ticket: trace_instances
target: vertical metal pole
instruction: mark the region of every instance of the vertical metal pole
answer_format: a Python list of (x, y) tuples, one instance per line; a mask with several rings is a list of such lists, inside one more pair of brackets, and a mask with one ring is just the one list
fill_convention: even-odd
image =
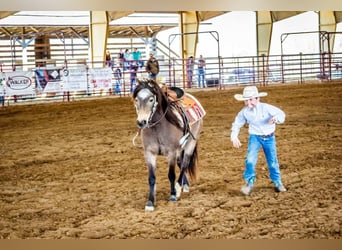
[(255, 57), (252, 57), (252, 64), (253, 76), (252, 80), (253, 78), (253, 84), (257, 83), (256, 82), (255, 77)]
[[(173, 85), (175, 88), (176, 83), (175, 78), (176, 74), (175, 69), (175, 58), (173, 58), (172, 63), (173, 68), (172, 66), (173, 72)], [(171, 72), (170, 73), (171, 75)]]
[(265, 71), (265, 54), (260, 55), (262, 56), (262, 85), (265, 86), (266, 86)]
[(282, 53), (281, 56), (281, 80), (282, 78), (281, 82), (284, 83), (285, 82), (284, 73), (284, 61), (283, 57), (284, 57)]
[(331, 81), (332, 77), (331, 61), (331, 56), (330, 41), (331, 33), (329, 32), (326, 33), (328, 45), (328, 65), (329, 69), (328, 67), (329, 73), (329, 81)]
[(302, 52), (299, 53), (300, 59), (300, 83), (303, 83), (303, 79), (302, 64)]

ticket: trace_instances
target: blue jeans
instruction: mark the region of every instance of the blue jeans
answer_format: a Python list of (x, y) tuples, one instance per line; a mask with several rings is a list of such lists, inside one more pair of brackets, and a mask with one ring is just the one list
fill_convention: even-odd
[(198, 69), (198, 87), (206, 87), (205, 84), (205, 73), (203, 67), (202, 69)]
[(258, 153), (261, 146), (264, 152), (267, 163), (269, 174), (269, 176), (273, 183), (277, 186), (281, 183), (281, 176), (277, 157), (276, 144), (275, 136), (273, 135), (269, 137), (264, 137), (256, 135), (249, 135), (249, 139), (246, 159), (245, 163), (246, 167), (243, 177), (248, 185), (253, 186), (256, 177), (256, 173), (255, 166), (257, 162), (258, 158)]
[(116, 68), (114, 74), (116, 81), (115, 93), (118, 94), (120, 94), (121, 90), (120, 91), (121, 86), (121, 82), (122, 74), (120, 68)]

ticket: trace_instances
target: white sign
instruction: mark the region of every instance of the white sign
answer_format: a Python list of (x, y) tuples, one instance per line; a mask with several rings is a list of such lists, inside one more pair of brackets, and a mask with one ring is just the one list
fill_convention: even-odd
[(1, 71), (0, 73), (0, 96), (4, 96), (5, 94), (5, 86), (6, 80), (5, 76)]
[(111, 82), (112, 74), (111, 68), (107, 67), (105, 68), (93, 68), (89, 69), (89, 74), (90, 90), (110, 89), (112, 86)]
[(87, 72), (86, 67), (81, 67), (83, 68), (79, 68), (65, 69), (63, 70), (64, 80), (64, 84), (63, 91), (74, 91), (87, 90)]
[(28, 71), (17, 71), (13, 72), (4, 72), (6, 85), (5, 89), (6, 93), (7, 96), (20, 95), (33, 95), (34, 93), (34, 85), (32, 79), (32, 72)]

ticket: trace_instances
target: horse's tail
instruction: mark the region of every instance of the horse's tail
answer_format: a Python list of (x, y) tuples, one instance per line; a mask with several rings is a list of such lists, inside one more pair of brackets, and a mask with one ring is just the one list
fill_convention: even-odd
[(187, 167), (187, 172), (192, 180), (196, 180), (197, 178), (197, 172), (198, 158), (197, 143), (196, 146), (194, 148), (192, 155), (190, 155), (189, 160), (188, 169)]

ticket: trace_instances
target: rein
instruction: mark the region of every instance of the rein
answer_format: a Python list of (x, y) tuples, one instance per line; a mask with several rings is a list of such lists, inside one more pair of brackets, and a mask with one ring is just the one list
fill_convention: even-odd
[[(159, 123), (165, 116), (167, 112), (169, 106), (168, 105), (165, 111), (160, 119), (153, 123), (148, 125), (147, 128), (149, 128), (153, 127)], [(140, 128), (139, 128), (136, 134), (132, 140), (133, 145), (137, 147), (142, 148), (142, 146), (138, 146), (135, 142), (137, 137), (140, 135), (142, 129)], [(149, 123), (152, 118), (155, 112), (155, 110), (151, 115), (150, 120), (149, 118)]]
[(150, 117), (149, 120), (147, 128), (149, 128), (153, 127), (159, 123), (165, 116), (168, 110), (169, 106), (168, 104), (163, 114), (160, 118), (160, 119), (154, 122), (155, 123), (150, 123), (154, 115), (156, 110), (154, 109), (156, 108), (152, 108), (155, 110), (151, 110), (154, 112), (152, 112)]

